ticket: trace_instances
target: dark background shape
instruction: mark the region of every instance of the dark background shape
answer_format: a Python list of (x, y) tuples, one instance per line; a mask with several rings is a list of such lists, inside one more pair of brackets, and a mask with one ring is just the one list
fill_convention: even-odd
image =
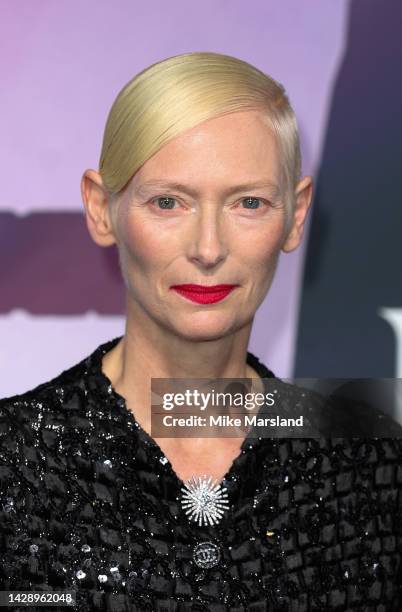
[(23, 309), (34, 315), (79, 315), (91, 310), (100, 314), (123, 314), (125, 307), (125, 288), (119, 267), (116, 245), (106, 248), (98, 247), (89, 236), (84, 216), (77, 212), (57, 212), (35, 213), (25, 216), (18, 216), (8, 212), (0, 214), (0, 260), (1, 264), (0, 285), (0, 313), (5, 314), (16, 308)]
[(351, 0), (345, 54), (335, 83), (320, 168), (317, 178), (305, 264), (296, 349), (294, 377), (395, 377), (395, 339), (391, 326), (377, 314), (381, 307), (402, 307), (402, 34), (402, 2), (395, 0), (384, 2)]

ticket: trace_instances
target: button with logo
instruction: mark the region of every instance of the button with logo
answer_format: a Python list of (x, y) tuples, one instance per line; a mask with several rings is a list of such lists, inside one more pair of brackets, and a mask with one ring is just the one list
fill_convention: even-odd
[(204, 569), (207, 568), (212, 568), (218, 564), (221, 556), (220, 549), (215, 543), (207, 541), (199, 543), (194, 549), (193, 554), (193, 559), (195, 564), (199, 567)]

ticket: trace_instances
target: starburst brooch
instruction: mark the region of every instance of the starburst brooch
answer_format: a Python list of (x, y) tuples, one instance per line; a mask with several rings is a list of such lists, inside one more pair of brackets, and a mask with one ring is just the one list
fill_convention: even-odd
[(200, 527), (208, 524), (213, 525), (218, 523), (221, 519), (224, 513), (229, 507), (227, 491), (226, 487), (222, 487), (217, 481), (212, 481), (212, 476), (203, 475), (205, 476), (192, 476), (181, 489), (183, 493), (181, 503), (183, 508), (191, 521), (197, 522)]

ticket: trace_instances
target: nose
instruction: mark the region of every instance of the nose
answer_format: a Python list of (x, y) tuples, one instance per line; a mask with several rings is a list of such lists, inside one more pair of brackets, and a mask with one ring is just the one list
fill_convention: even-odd
[(195, 216), (189, 243), (189, 257), (191, 261), (206, 268), (214, 267), (227, 257), (227, 246), (225, 238), (224, 215), (216, 206), (211, 205), (200, 208)]

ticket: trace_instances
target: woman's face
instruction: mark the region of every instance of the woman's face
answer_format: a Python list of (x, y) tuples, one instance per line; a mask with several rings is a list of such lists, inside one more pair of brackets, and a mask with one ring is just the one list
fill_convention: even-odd
[[(181, 337), (193, 340), (212, 340), (235, 332), (252, 321), (256, 311), (270, 288), (281, 249), (285, 241), (286, 208), (280, 182), (279, 156), (274, 137), (258, 110), (234, 113), (207, 121), (174, 139), (147, 161), (133, 177), (120, 198), (115, 228), (123, 274), (129, 293), (129, 307), (140, 315), (144, 315)], [(204, 285), (232, 284), (238, 286), (222, 300), (211, 304), (201, 304), (191, 301), (170, 287), (186, 283)]]

